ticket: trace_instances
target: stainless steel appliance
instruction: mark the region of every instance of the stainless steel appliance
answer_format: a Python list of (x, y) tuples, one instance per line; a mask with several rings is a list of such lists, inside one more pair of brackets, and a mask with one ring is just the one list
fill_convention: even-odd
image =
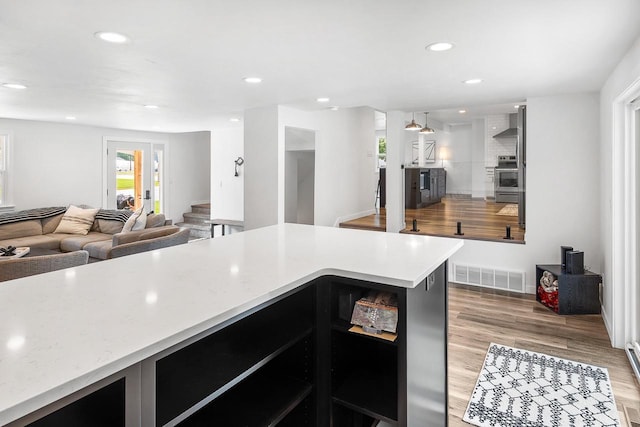
[(518, 135), (517, 144), (518, 169), (519, 185), (520, 189), (518, 195), (518, 214), (519, 227), (523, 229), (525, 228), (526, 198), (525, 199), (526, 189), (526, 106), (520, 106), (518, 111), (517, 124)]
[(517, 156), (510, 156), (502, 155), (498, 157), (498, 165), (495, 169), (494, 177), (495, 181), (495, 198), (496, 202), (505, 203), (519, 203), (519, 198), (520, 184)]

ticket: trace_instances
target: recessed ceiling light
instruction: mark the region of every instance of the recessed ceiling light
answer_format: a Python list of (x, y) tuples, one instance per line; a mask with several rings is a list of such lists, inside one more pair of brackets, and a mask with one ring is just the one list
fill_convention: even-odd
[(3, 86), (7, 88), (16, 89), (26, 89), (26, 86), (21, 84), (13, 83), (6, 83), (1, 86)]
[(467, 111), (468, 110), (462, 109), (458, 111), (460, 114), (465, 114)]
[(425, 49), (437, 52), (449, 50), (453, 48), (454, 46), (452, 43), (448, 42), (437, 42), (435, 43), (429, 44)]
[(326, 97), (320, 97), (315, 100), (320, 103), (325, 103), (330, 101), (330, 98)]
[(76, 120), (76, 117), (74, 116), (66, 116), (65, 119), (68, 120)]
[(258, 77), (245, 77), (243, 80), (247, 83), (253, 83), (253, 84), (257, 83), (261, 83), (262, 81), (262, 79)]
[(10, 338), (7, 343), (7, 348), (11, 350), (17, 350), (22, 347), (25, 343), (25, 337), (20, 335), (18, 335)]
[(230, 122), (240, 122), (240, 119), (238, 118), (232, 118), (231, 117)]
[(492, 126), (492, 130), (496, 130), (498, 128), (496, 126)]
[(464, 81), (465, 84), (478, 84), (482, 82), (483, 82), (483, 80), (478, 78), (474, 78), (476, 79), (469, 79)]
[(329, 108), (332, 111), (338, 111), (339, 109), (339, 107), (337, 106), (333, 106)]
[(94, 35), (95, 37), (107, 42), (112, 43), (121, 44), (126, 43), (130, 40), (128, 37), (120, 33), (113, 32), (109, 32), (103, 31), (105, 32), (96, 32)]
[(144, 105), (145, 108), (152, 109), (156, 109), (160, 108), (156, 105), (148, 104), (149, 105)]
[(514, 105), (514, 108), (518, 109), (520, 106), (521, 105)]

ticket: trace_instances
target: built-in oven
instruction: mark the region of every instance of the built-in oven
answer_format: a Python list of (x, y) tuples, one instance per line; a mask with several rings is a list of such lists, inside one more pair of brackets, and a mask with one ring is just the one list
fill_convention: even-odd
[(518, 194), (520, 190), (519, 175), (519, 171), (517, 165), (517, 161), (515, 156), (498, 156), (498, 165), (495, 169), (494, 175), (495, 189), (495, 201), (501, 203), (518, 203)]

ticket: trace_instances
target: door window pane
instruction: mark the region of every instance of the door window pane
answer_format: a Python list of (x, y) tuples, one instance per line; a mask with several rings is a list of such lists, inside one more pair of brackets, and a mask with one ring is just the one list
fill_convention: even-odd
[(143, 170), (143, 152), (140, 150), (117, 150), (116, 157), (116, 197), (118, 209), (123, 209), (136, 210), (142, 206)]
[(163, 194), (162, 181), (163, 183), (163, 150), (154, 150), (154, 186), (153, 184), (154, 192), (154, 213), (161, 213), (164, 211), (163, 206), (164, 201), (162, 196)]

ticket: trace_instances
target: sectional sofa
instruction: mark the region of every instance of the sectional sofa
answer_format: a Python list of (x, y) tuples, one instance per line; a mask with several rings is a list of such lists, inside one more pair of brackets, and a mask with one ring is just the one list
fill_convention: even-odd
[(189, 237), (189, 230), (173, 225), (168, 225), (163, 214), (146, 214), (146, 222), (141, 229), (133, 231), (122, 231), (132, 213), (128, 211), (98, 209), (91, 223), (87, 223), (88, 231), (74, 232), (59, 232), (61, 222), (71, 209), (64, 207), (53, 207), (19, 211), (0, 215), (0, 247), (14, 246), (19, 247), (41, 248), (64, 252), (84, 250), (89, 253), (89, 262), (108, 259), (140, 252), (186, 243)]

